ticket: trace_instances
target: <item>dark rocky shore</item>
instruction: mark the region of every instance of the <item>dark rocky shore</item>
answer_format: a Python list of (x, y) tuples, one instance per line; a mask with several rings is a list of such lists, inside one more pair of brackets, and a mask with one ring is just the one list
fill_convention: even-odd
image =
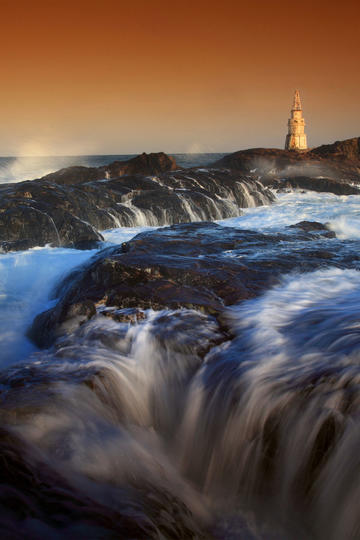
[[(324, 145), (306, 151), (298, 152), (276, 149), (259, 148), (240, 151), (227, 155), (213, 164), (214, 167), (227, 168), (243, 174), (255, 174), (261, 177), (265, 185), (273, 185), (277, 187), (281, 181), (289, 181), (291, 186), (318, 191), (329, 191), (338, 194), (351, 194), (349, 190), (345, 188), (343, 184), (355, 183), (360, 184), (360, 138), (355, 138)], [(331, 181), (326, 183), (326, 179)]]
[(0, 251), (21, 250), (36, 246), (51, 245), (85, 249), (96, 246), (102, 239), (101, 230), (122, 226), (160, 226), (192, 221), (216, 220), (241, 215), (241, 208), (271, 203), (275, 199), (268, 187), (279, 190), (295, 188), (346, 195), (359, 194), (360, 168), (359, 138), (322, 146), (303, 153), (272, 149), (251, 149), (230, 154), (206, 168), (180, 169), (173, 158), (163, 153), (153, 154), (144, 154), (123, 162), (118, 161), (102, 167), (70, 167), (47, 175), (37, 180), (0, 185)]
[(255, 177), (242, 176), (235, 171), (205, 169), (183, 170), (176, 168), (175, 159), (161, 154), (143, 154), (127, 162), (115, 162), (106, 167), (95, 168), (71, 167), (46, 176), (41, 179), (0, 186), (0, 247), (2, 251), (19, 250), (47, 244), (84, 249), (96, 246), (102, 239), (101, 230), (122, 226), (158, 226), (184, 222), (221, 219), (241, 215), (241, 208), (271, 203), (275, 198)]
[[(59, 393), (59, 384), (70, 384), (73, 390), (100, 403), (115, 426), (143, 426), (142, 408), (137, 405), (149, 390), (149, 427), (163, 438), (163, 445), (177, 456), (178, 445), (185, 454), (183, 469), (197, 489), (217, 499), (219, 484), (230, 496), (238, 496), (237, 471), (231, 444), (225, 444), (228, 423), (246, 410), (248, 385), (246, 374), (251, 365), (252, 348), (246, 337), (236, 333), (228, 307), (247, 299), (255, 298), (278, 283), (283, 275), (295, 270), (297, 274), (325, 268), (360, 269), (358, 242), (339, 240), (325, 224), (303, 221), (277, 234), (268, 234), (222, 226), (212, 223), (187, 223), (142, 233), (123, 245), (102, 250), (88, 263), (72, 271), (57, 287), (53, 294), (58, 300), (55, 306), (37, 316), (28, 333), (37, 345), (48, 349), (38, 353), (36, 365), (15, 368), (10, 374), (4, 373), (0, 381), (5, 388), (11, 383), (11, 390), (3, 399), (5, 417), (11, 424), (15, 409), (17, 422), (26, 422), (27, 412), (50, 395)], [(183, 501), (182, 491), (179, 500), (154, 484), (148, 484), (141, 475), (125, 483), (127, 491), (124, 505), (130, 505), (130, 513), (116, 513), (73, 491), (59, 478), (63, 496), (59, 511), (65, 525), (77, 520), (118, 533), (125, 538), (142, 537), (156, 538), (156, 531), (160, 528), (165, 538), (212, 538), (213, 522), (210, 528)], [(235, 456), (241, 456), (241, 441), (254, 446), (260, 462), (250, 496), (258, 505), (260, 496), (270, 501), (275, 482), (276, 458), (282, 455), (282, 418), (294, 414), (292, 425), (298, 426), (301, 411), (316, 401), (318, 380), (330, 395), (341, 376), (341, 368), (335, 363), (331, 368), (326, 365), (296, 376), (291, 365), (282, 382), (275, 378), (264, 410), (272, 406), (264, 424), (261, 418), (253, 427), (256, 436), (248, 434), (243, 437), (244, 424), (235, 434)], [(315, 485), (319, 468), (326, 465), (327, 449), (331, 452), (344, 426), (328, 412), (320, 424), (318, 437), (314, 437), (306, 461), (306, 473), (297, 479), (298, 490), (288, 504), (289, 509), (310, 497), (306, 493)], [(39, 494), (34, 515), (50, 526), (57, 527), (45, 513), (52, 492), (47, 487), (49, 474), (44, 468), (45, 480), (37, 471), (38, 463), (26, 464), (26, 492)], [(309, 312), (307, 321), (296, 320), (296, 327), (284, 331), (295, 343), (309, 325), (318, 339), (324, 339), (320, 329), (327, 317), (321, 312)], [(144, 356), (150, 358), (145, 379), (138, 379), (138, 366), (133, 362), (134, 342), (141, 328), (146, 328)], [(334, 347), (349, 331), (351, 351), (353, 320), (343, 318), (333, 335)], [(338, 400), (343, 409), (354, 402), (352, 385), (348, 388), (344, 381), (344, 395)], [(245, 538), (255, 539), (240, 513), (236, 527)], [(272, 395), (286, 396), (289, 411), (270, 401)], [(220, 491), (219, 517), (228, 510), (222, 508), (224, 492)], [(14, 453), (14, 467), (19, 463), (24, 469), (23, 458)], [(133, 518), (133, 507), (141, 507), (140, 517)], [(183, 412), (188, 399), (191, 412), (190, 418)], [(193, 414), (198, 414), (197, 423), (190, 429)], [(295, 531), (297, 536), (304, 523), (296, 523)], [(274, 538), (295, 537), (290, 534), (269, 536)], [(144, 512), (149, 522), (149, 530), (142, 520)], [(117, 370), (123, 359), (119, 384)], [(214, 483), (205, 485), (207, 473)], [(31, 393), (26, 390), (31, 376)], [(72, 510), (70, 518), (65, 515), (70, 506)], [(211, 469), (212, 458), (218, 465)], [(77, 400), (76, 411), (83, 406)], [(181, 432), (181, 420), (187, 428)], [(18, 402), (25, 404), (19, 412)], [(302, 530), (299, 538), (307, 538)], [(225, 538), (223, 531), (216, 538)], [(199, 409), (198, 396), (203, 400)], [(86, 509), (94, 507), (91, 515)], [(263, 410), (260, 401), (256, 408)], [(241, 324), (241, 316), (235, 319)]]
[[(206, 220), (238, 214), (240, 207), (273, 202), (273, 195), (258, 179), (276, 189), (300, 188), (344, 194), (359, 193), (355, 185), (337, 177), (281, 176), (279, 171), (259, 170), (257, 174), (228, 163), (230, 155), (219, 165), (205, 169), (178, 170), (171, 157), (140, 155), (136, 173), (136, 160), (99, 169), (67, 169), (33, 182), (2, 186), (0, 226), (3, 250), (24, 248), (43, 243), (81, 247), (96, 245), (102, 240), (100, 230), (118, 225), (160, 224), (169, 226), (139, 234), (129, 242), (100, 250), (87, 263), (72, 270), (53, 290), (52, 307), (34, 317), (27, 335), (39, 348), (28, 361), (0, 371), (1, 403), (0, 451), (3, 458), (0, 527), (13, 538), (68, 537), (143, 539), (267, 538), (340, 538), (347, 534), (329, 535), (340, 520), (342, 532), (350, 519), (347, 512), (322, 513), (322, 501), (331, 493), (337, 505), (357, 479), (352, 467), (346, 468), (339, 487), (332, 481), (343, 465), (333, 458), (340, 454), (349, 465), (360, 440), (354, 426), (359, 414), (358, 299), (351, 286), (340, 287), (333, 298), (326, 289), (338, 286), (327, 272), (339, 272), (341, 280), (360, 269), (359, 240), (340, 240), (325, 222), (303, 221), (271, 234), (222, 226)], [(313, 281), (325, 296), (313, 304), (314, 288), (306, 290), (305, 280)], [(284, 276), (299, 295), (284, 295)], [(271, 529), (253, 533), (252, 524), (268, 523)], [(267, 295), (274, 293), (270, 309), (258, 305)], [(322, 281), (306, 273), (324, 269)], [(307, 158), (288, 153), (288, 159), (301, 161)], [(358, 522), (355, 515), (349, 526), (353, 532)], [(348, 446), (349, 436), (356, 437), (354, 446)], [(357, 504), (357, 491), (349, 503)]]
[[(99, 252), (91, 263), (73, 272), (59, 287), (53, 296), (61, 298), (56, 306), (36, 318), (28, 335), (40, 346), (49, 346), (61, 335), (71, 332), (98, 313), (122, 321), (136, 319), (141, 310), (152, 309), (156, 310), (185, 308), (198, 310), (203, 313), (219, 316), (225, 307), (256, 296), (276, 283), (279, 276), (294, 269), (304, 272), (326, 267), (357, 268), (359, 258), (356, 250), (348, 250), (347, 243), (336, 239), (335, 234), (322, 224), (314, 222), (305, 222), (289, 227), (286, 234), (262, 234), (254, 231), (240, 230), (205, 222), (183, 224), (139, 234), (132, 241)], [(324, 240), (333, 239), (325, 245)]]

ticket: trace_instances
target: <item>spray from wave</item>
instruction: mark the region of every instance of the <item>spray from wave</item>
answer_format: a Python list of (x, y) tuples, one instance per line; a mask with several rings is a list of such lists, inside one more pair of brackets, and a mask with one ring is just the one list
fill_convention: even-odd
[(305, 220), (327, 223), (340, 239), (360, 239), (360, 195), (340, 196), (328, 193), (304, 192), (294, 190), (288, 193), (277, 194), (275, 203), (269, 206), (260, 206), (256, 208), (245, 208), (242, 216), (220, 221), (221, 225), (251, 230), (280, 231), (286, 227)]

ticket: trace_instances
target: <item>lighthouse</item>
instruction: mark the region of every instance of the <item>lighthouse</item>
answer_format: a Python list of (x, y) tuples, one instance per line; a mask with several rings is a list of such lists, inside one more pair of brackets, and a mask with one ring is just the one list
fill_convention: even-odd
[(302, 109), (299, 91), (295, 90), (293, 105), (291, 111), (291, 115), (288, 121), (288, 133), (286, 137), (285, 148), (286, 150), (303, 151), (307, 149), (307, 138), (305, 132), (305, 121), (302, 114)]

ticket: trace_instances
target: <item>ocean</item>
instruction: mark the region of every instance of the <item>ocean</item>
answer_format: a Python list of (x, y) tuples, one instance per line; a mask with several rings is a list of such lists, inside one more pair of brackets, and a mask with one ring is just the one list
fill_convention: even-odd
[[(69, 488), (72, 494), (71, 511), (51, 521), (34, 507), (41, 504), (24, 481), (19, 488), (23, 498), (26, 517), (9, 525), (28, 538), (111, 538), (112, 519), (126, 527), (114, 537), (135, 538), (302, 539), (360, 539), (359, 485), (360, 413), (360, 266), (353, 254), (360, 251), (360, 195), (345, 196), (294, 190), (276, 194), (275, 204), (244, 209), (242, 216), (219, 221), (225, 235), (227, 228), (256, 231), (269, 236), (282, 234), (278, 249), (290, 249), (289, 226), (305, 220), (325, 223), (337, 238), (323, 237), (313, 247), (323, 254), (324, 266), (308, 272), (300, 267), (284, 275), (263, 294), (223, 309), (229, 329), (228, 341), (220, 342), (214, 318), (201, 316), (192, 309), (148, 311), (146, 318), (134, 325), (97, 316), (76, 336), (62, 339), (53, 349), (40, 351), (26, 336), (33, 317), (55, 305), (54, 288), (71, 270), (89, 262), (99, 251), (44, 247), (0, 255), (0, 380), (3, 426), (27, 445), (37, 453), (31, 460), (47, 464), (42, 468), (45, 503), (56, 513), (56, 497), (65, 497)], [(1, 183), (36, 177), (60, 167), (76, 164), (95, 166), (131, 156), (85, 156), (81, 158), (0, 158)], [(105, 230), (103, 248), (121, 244), (154, 226)], [(219, 158), (224, 154), (192, 156), (181, 154), (175, 156), (181, 166), (198, 166)], [(76, 498), (103, 516), (94, 527), (85, 518), (78, 518)], [(261, 258), (265, 253), (255, 246), (250, 251), (223, 250), (222, 259)], [(304, 240), (291, 247), (293, 253), (303, 253), (304, 264), (309, 253)], [(214, 339), (201, 358), (195, 353), (200, 342)], [(131, 520), (144, 527), (144, 536), (131, 532)], [(342, 265), (328, 255), (336, 251), (344, 255)], [(46, 467), (56, 472), (55, 481)], [(353, 262), (346, 266), (346, 253)]]

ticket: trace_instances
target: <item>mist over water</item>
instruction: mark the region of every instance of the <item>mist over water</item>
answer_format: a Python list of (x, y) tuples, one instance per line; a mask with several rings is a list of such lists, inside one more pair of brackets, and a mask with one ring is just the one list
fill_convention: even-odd
[[(118, 154), (114, 155), (99, 155), (77, 156), (30, 156), (8, 157), (0, 157), (0, 184), (18, 182), (26, 180), (32, 180), (66, 167), (75, 166), (98, 167), (110, 164), (115, 161), (124, 161), (136, 156), (138, 154)], [(190, 153), (186, 154), (172, 154), (180, 167), (189, 167), (205, 165), (221, 158), (227, 154), (221, 153)]]
[[(354, 539), (360, 537), (358, 454), (360, 446), (358, 423), (360, 402), (360, 325), (359, 320), (360, 284), (359, 271), (332, 267), (302, 274), (294, 271), (262, 295), (225, 309), (219, 318), (188, 309), (141, 312), (136, 324), (115, 321), (100, 314), (48, 350), (38, 351), (24, 336), (34, 316), (55, 303), (51, 291), (65, 274), (97, 253), (45, 247), (0, 256), (1, 390), (3, 424), (34, 451), (82, 497), (89, 497), (98, 505), (133, 516), (148, 528), (144, 538), (202, 538), (231, 539)], [(275, 205), (245, 209), (242, 216), (219, 222), (223, 225), (245, 229), (291, 234), (285, 227), (303, 220), (326, 222), (342, 238), (356, 247), (360, 232), (360, 197), (295, 192), (278, 195)], [(121, 228), (104, 231), (105, 246), (124, 242), (145, 228)], [(63, 534), (73, 538), (77, 531), (67, 524)], [(24, 535), (37, 531), (33, 522), (24, 527)], [(80, 528), (80, 536), (94, 538), (93, 533)], [(50, 524), (44, 536), (57, 537)], [(323, 249), (333, 240), (323, 239)]]

